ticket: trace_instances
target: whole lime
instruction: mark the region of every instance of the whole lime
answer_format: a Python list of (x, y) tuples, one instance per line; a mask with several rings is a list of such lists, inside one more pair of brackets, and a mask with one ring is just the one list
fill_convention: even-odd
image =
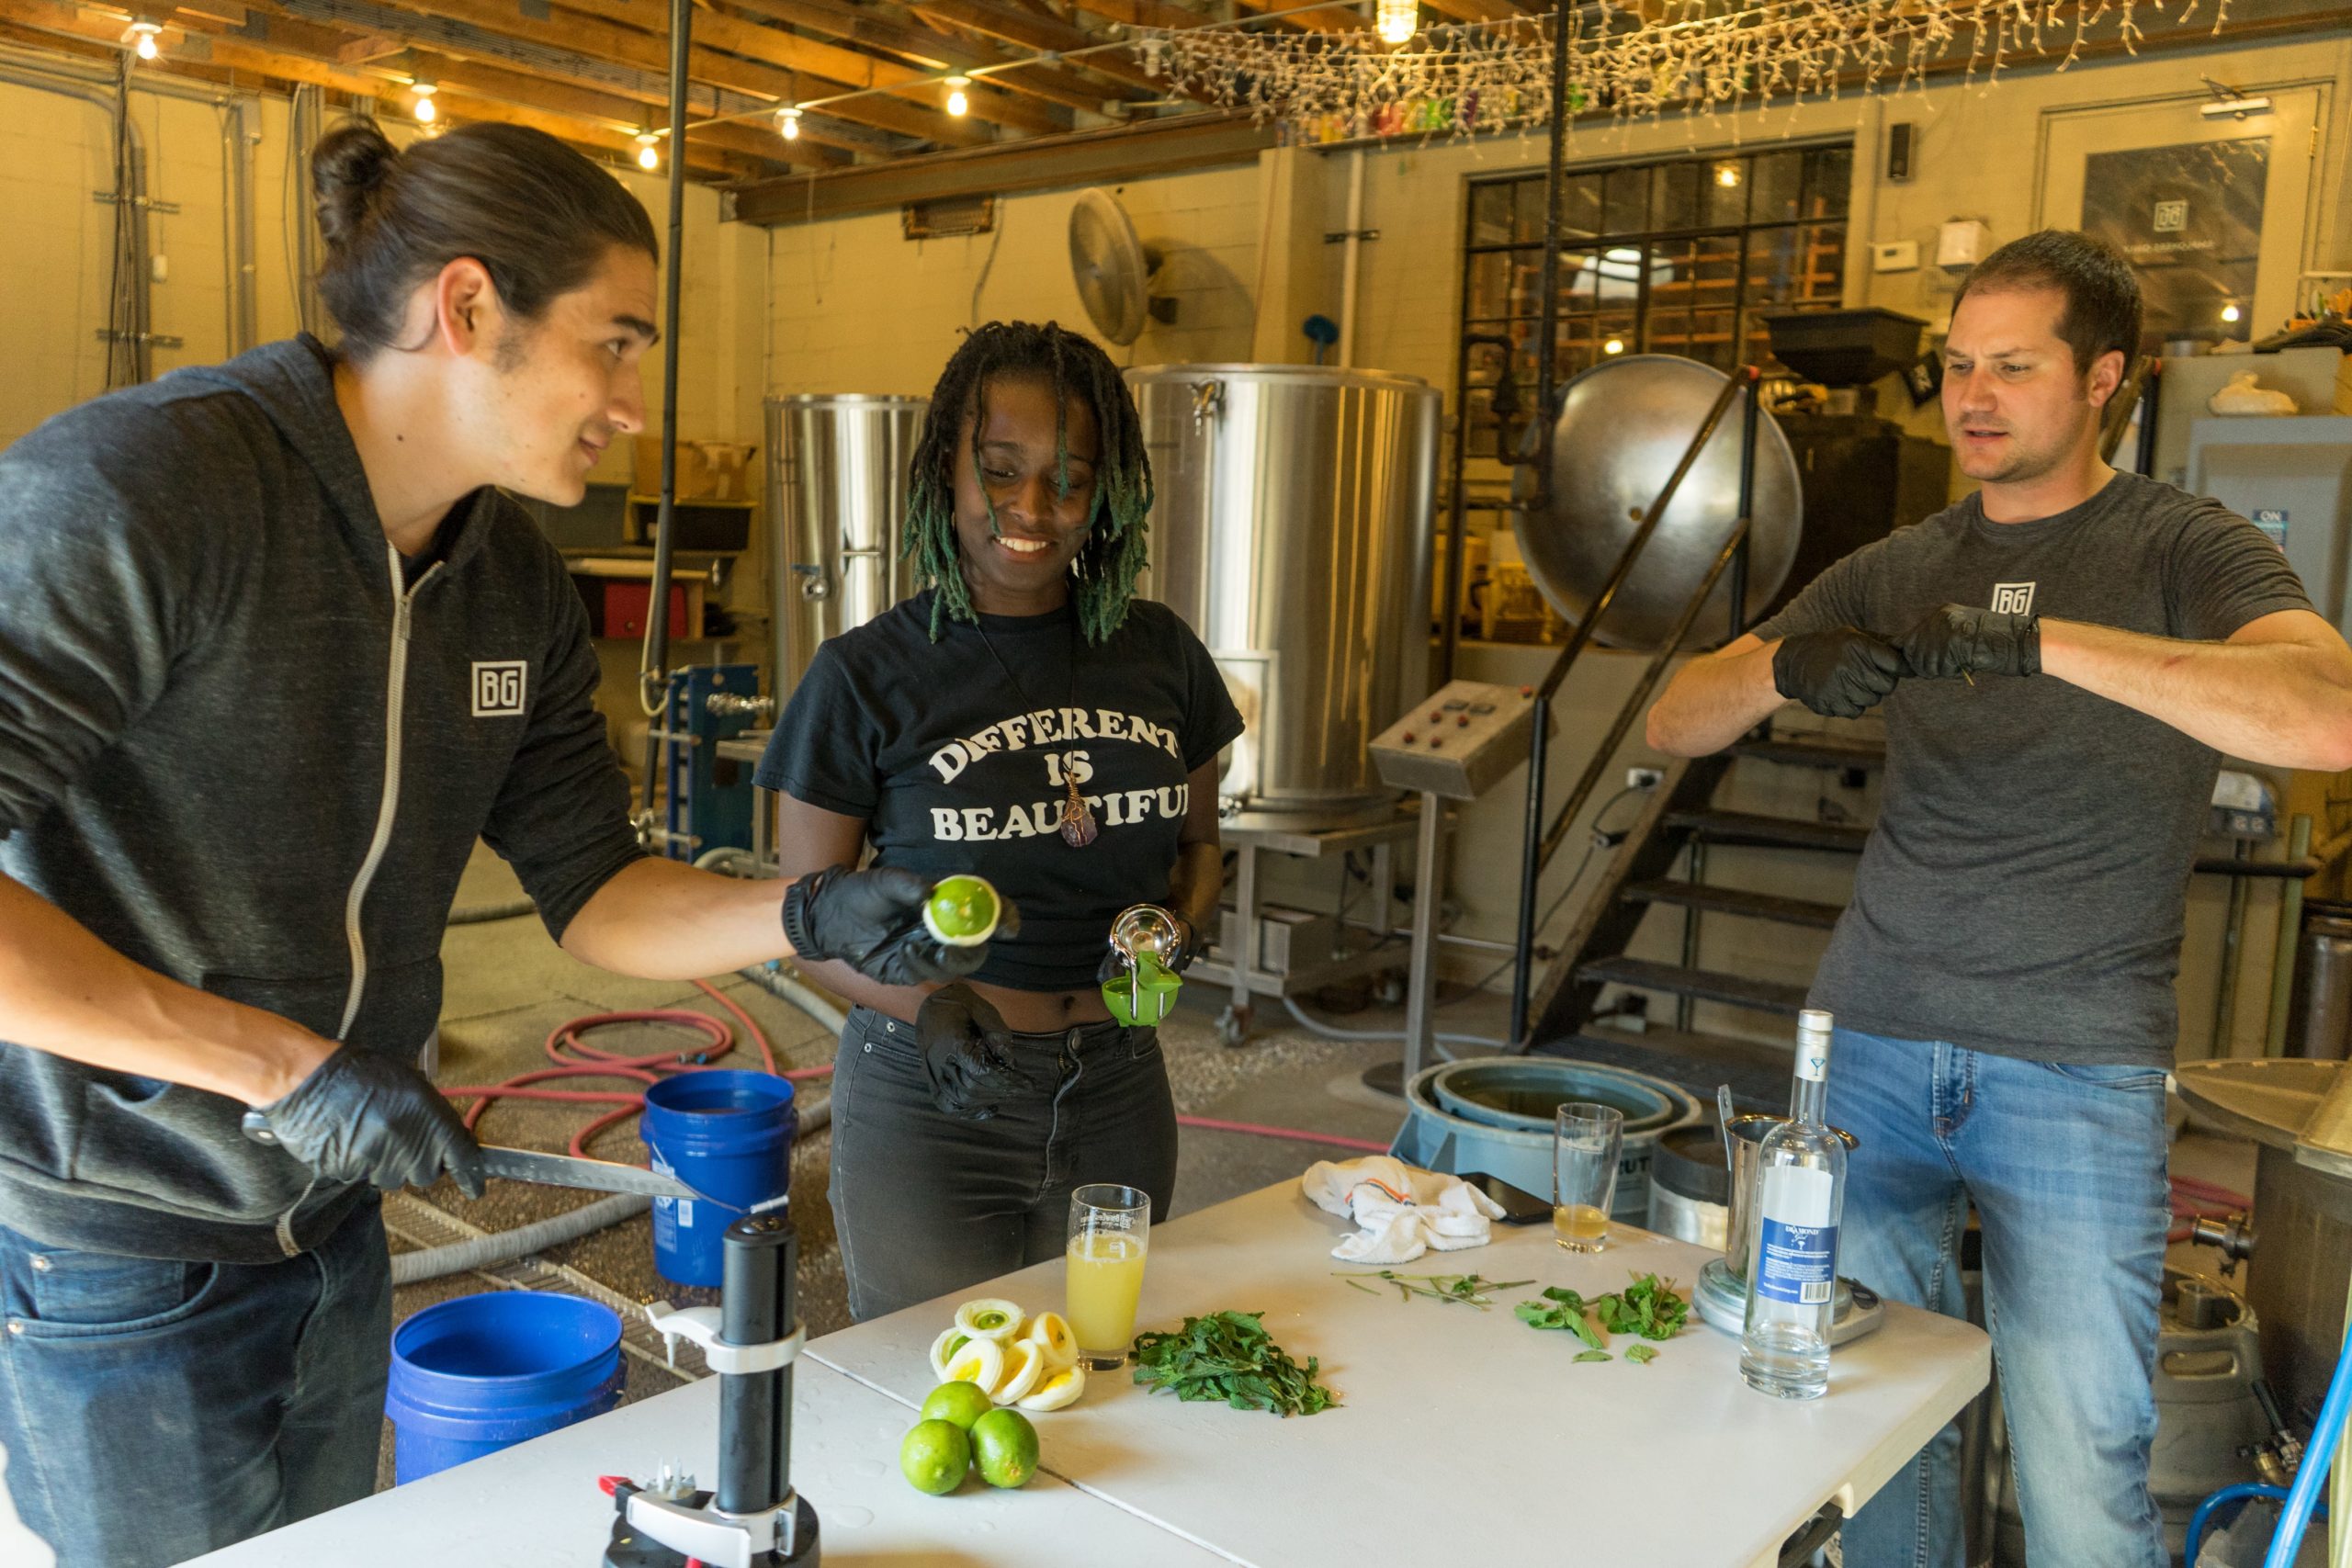
[(921, 1419), (926, 1422), (945, 1421), (967, 1432), (971, 1431), (976, 1422), (994, 1408), (989, 1393), (972, 1382), (956, 1381), (941, 1384), (931, 1393), (921, 1408)]
[(909, 1430), (902, 1440), (899, 1460), (902, 1474), (917, 1490), (934, 1495), (949, 1494), (960, 1484), (971, 1464), (971, 1443), (964, 1429), (949, 1420), (925, 1419)]
[(970, 1440), (975, 1462), (984, 1481), (993, 1487), (1020, 1488), (1035, 1474), (1039, 1463), (1039, 1444), (1035, 1429), (1023, 1415), (1010, 1408), (991, 1409), (973, 1425)]
[(949, 945), (968, 946), (984, 942), (994, 933), (1000, 919), (1000, 900), (994, 887), (983, 878), (965, 874), (943, 878), (933, 887), (922, 913), (925, 928), (935, 939)]

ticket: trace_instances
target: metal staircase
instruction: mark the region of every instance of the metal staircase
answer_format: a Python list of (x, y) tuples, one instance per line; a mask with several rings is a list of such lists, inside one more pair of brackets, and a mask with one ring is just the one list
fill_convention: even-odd
[[(1715, 803), (1736, 766), (1871, 771), (1883, 762), (1883, 748), (1842, 739), (1759, 733), (1719, 755), (1676, 763), (1648, 798), (1581, 912), (1532, 989), (1529, 1039), (1535, 1053), (1602, 1060), (1667, 1078), (1708, 1097), (1725, 1081), (1740, 1103), (1775, 1109), (1786, 1098), (1790, 1049), (1783, 1043), (1696, 1030), (1690, 1025), (1694, 1004), (1715, 1003), (1758, 1014), (1792, 1018), (1804, 1003), (1804, 985), (1699, 966), (1699, 920), (1737, 919), (1818, 931), (1833, 926), (1843, 906), (1707, 883), (1707, 852), (1715, 847), (1765, 847), (1844, 857), (1858, 856), (1869, 834), (1866, 827), (1722, 808)], [(1611, 1026), (1595, 1012), (1606, 987), (1613, 987), (1675, 1000), (1672, 1025), (1653, 1021), (1638, 1032)], [(1668, 963), (1628, 954), (1637, 932), (1651, 915), (1682, 918), (1682, 963)]]

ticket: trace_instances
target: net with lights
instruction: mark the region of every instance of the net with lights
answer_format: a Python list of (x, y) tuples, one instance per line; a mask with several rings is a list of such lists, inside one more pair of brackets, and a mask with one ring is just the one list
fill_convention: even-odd
[[(1930, 66), (1959, 59), (1971, 77), (1996, 77), (2004, 65), (2022, 59), (2073, 61), (2087, 43), (2109, 38), (2132, 48), (2152, 15), (2177, 27), (2194, 20), (2201, 0), (1690, 0), (1643, 9), (1596, 0), (1569, 13), (1566, 110), (1639, 118), (1686, 108), (1706, 112), (1837, 95), (1844, 89), (1914, 85)], [(1144, 65), (1186, 96), (1278, 124), (1292, 141), (1471, 135), (1541, 126), (1551, 117), (1551, 16), (1419, 26), (1419, 8), (1404, 0), (1380, 0), (1373, 31), (1288, 33), (1235, 28), (1136, 29), (1136, 49)], [(2210, 9), (2217, 33), (2226, 17), (2227, 0)]]

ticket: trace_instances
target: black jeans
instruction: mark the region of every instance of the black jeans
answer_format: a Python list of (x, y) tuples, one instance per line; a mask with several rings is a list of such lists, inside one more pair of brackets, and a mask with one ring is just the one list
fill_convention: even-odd
[(833, 1076), (831, 1192), (853, 1314), (862, 1322), (1062, 1254), (1070, 1191), (1085, 1183), (1123, 1182), (1150, 1194), (1155, 1223), (1166, 1217), (1178, 1162), (1175, 1112), (1156, 1031), (1104, 1021), (1048, 1033), (1011, 1035), (1009, 1053), (1036, 1088), (982, 1122), (949, 1115), (933, 1105), (912, 1025), (859, 1006), (847, 1016)]

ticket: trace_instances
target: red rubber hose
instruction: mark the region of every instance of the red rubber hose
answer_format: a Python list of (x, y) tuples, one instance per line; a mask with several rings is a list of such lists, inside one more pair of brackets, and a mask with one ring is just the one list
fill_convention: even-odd
[[(612, 1108), (580, 1129), (570, 1141), (569, 1153), (585, 1158), (591, 1139), (643, 1111), (643, 1089), (550, 1089), (540, 1085), (582, 1079), (622, 1079), (648, 1088), (668, 1076), (713, 1068), (736, 1047), (736, 1032), (725, 1022), (699, 1010), (666, 1009), (595, 1013), (567, 1021), (550, 1032), (542, 1048), (553, 1066), (517, 1075), (495, 1085), (446, 1087), (443, 1094), (453, 1100), (473, 1100), (463, 1119), (471, 1131), (497, 1099), (605, 1105)], [(659, 1051), (635, 1055), (600, 1050), (581, 1038), (589, 1030), (625, 1023), (667, 1024), (694, 1031), (704, 1036), (701, 1049)], [(1181, 1126), (1386, 1154), (1389, 1145), (1306, 1130), (1180, 1114)], [(695, 985), (735, 1017), (758, 1051), (766, 1071), (778, 1072), (772, 1046), (759, 1025), (731, 998), (699, 978)], [(794, 1081), (831, 1076), (831, 1066), (785, 1070), (780, 1076)]]
[[(475, 1100), (463, 1118), (472, 1131), (493, 1101), (500, 1099), (607, 1105), (613, 1108), (575, 1133), (568, 1145), (571, 1155), (588, 1158), (586, 1144), (604, 1130), (639, 1113), (643, 1108), (643, 1089), (567, 1089), (537, 1087), (547, 1082), (582, 1079), (620, 1079), (649, 1087), (672, 1075), (717, 1068), (736, 1045), (736, 1032), (722, 1021), (691, 1010), (652, 1010), (600, 1013), (571, 1020), (551, 1032), (542, 1047), (553, 1066), (521, 1074), (495, 1085), (447, 1087), (442, 1091), (448, 1099)], [(581, 1038), (590, 1029), (624, 1023), (664, 1023), (699, 1032), (703, 1044), (693, 1051), (668, 1050), (631, 1055), (600, 1050)], [(757, 1049), (766, 1072), (778, 1072), (772, 1045), (756, 1022), (734, 1000), (699, 978), (693, 983), (734, 1017)], [(779, 1076), (794, 1081), (831, 1076), (831, 1065), (783, 1071)]]

